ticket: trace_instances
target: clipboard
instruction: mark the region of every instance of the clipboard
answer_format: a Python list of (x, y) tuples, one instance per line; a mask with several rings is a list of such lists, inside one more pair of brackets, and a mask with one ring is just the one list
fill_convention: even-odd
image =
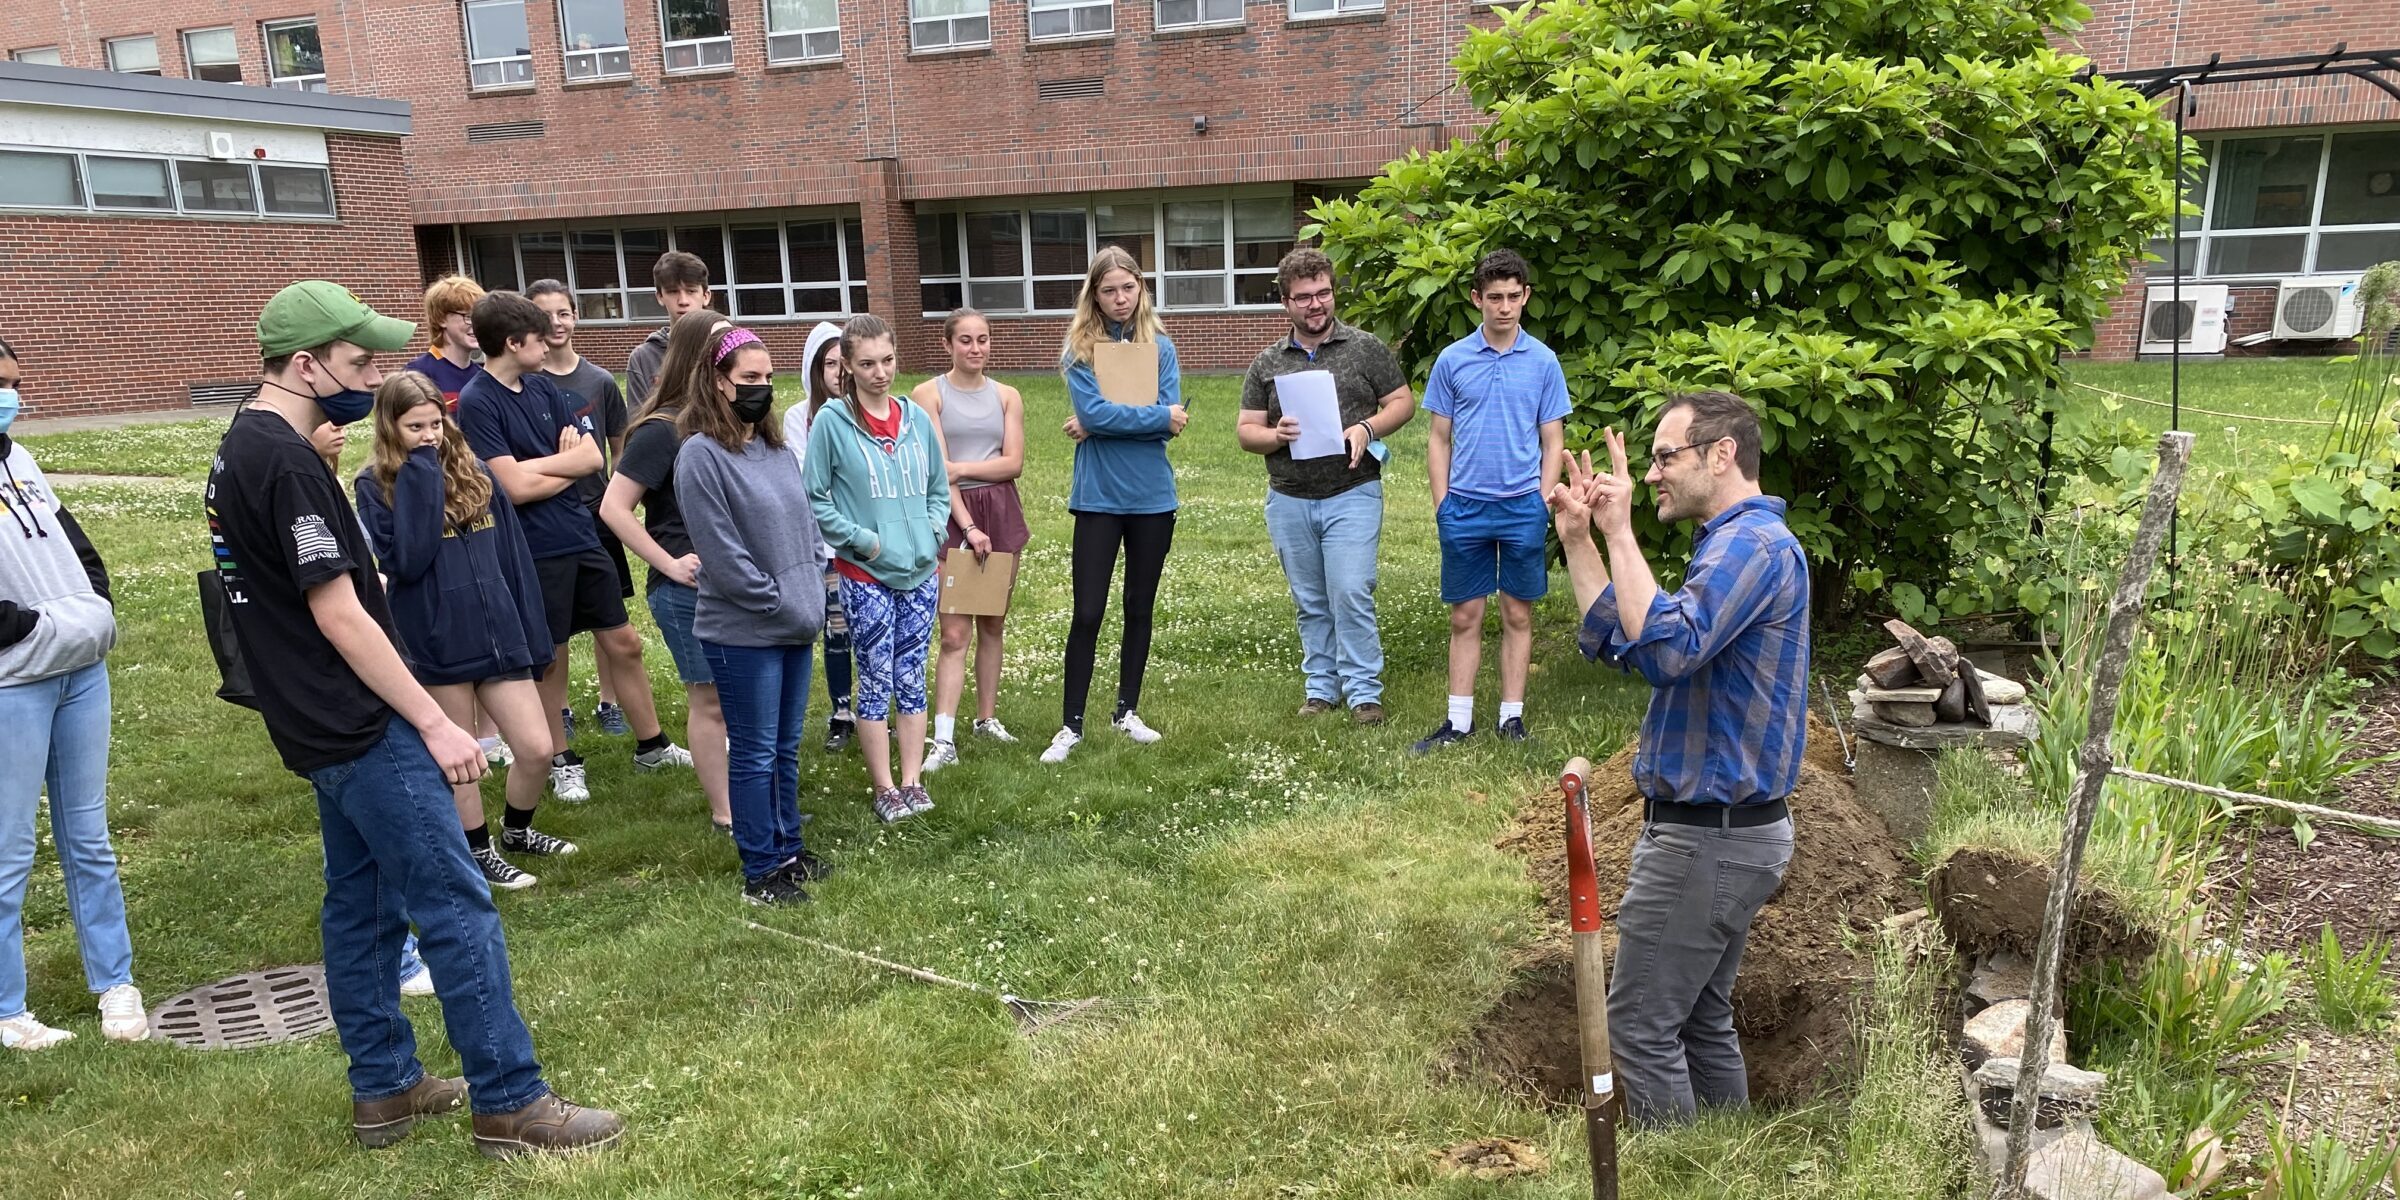
[(1008, 613), (1016, 570), (1016, 554), (994, 551), (980, 564), (971, 550), (961, 546), (952, 549), (939, 564), (940, 581), (938, 612), (949, 615), (1003, 615)]
[(1100, 395), (1105, 401), (1130, 406), (1153, 406), (1157, 402), (1159, 390), (1159, 346), (1154, 342), (1127, 342), (1105, 341), (1095, 345), (1093, 366)]

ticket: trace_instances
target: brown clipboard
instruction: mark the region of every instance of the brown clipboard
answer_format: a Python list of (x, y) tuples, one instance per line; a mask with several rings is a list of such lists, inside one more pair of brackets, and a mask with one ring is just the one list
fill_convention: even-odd
[(995, 551), (980, 563), (969, 548), (961, 546), (950, 550), (939, 565), (940, 578), (938, 612), (949, 615), (1003, 615), (1008, 612), (1016, 567), (1016, 554)]
[(1152, 406), (1157, 402), (1159, 383), (1159, 348), (1156, 342), (1127, 342), (1103, 341), (1094, 346), (1094, 370), (1100, 395), (1105, 401), (1130, 406)]

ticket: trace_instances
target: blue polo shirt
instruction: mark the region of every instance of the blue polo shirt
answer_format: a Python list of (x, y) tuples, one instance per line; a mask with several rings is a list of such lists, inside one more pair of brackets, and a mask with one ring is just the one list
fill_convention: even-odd
[(1560, 361), (1548, 347), (1521, 328), (1507, 352), (1492, 349), (1480, 326), (1442, 351), (1432, 368), (1423, 400), (1426, 411), (1446, 417), (1452, 422), (1450, 491), (1476, 499), (1502, 500), (1537, 492), (1541, 485), (1541, 425), (1565, 419), (1571, 408)]
[[(475, 454), (485, 461), (508, 456), (522, 462), (556, 456), (560, 431), (573, 424), (592, 437), (587, 407), (556, 388), (538, 368), (521, 377), (522, 391), (513, 391), (487, 373), (479, 372), (462, 388), (457, 408), (457, 420)], [(538, 561), (600, 548), (596, 524), (572, 485), (543, 500), (515, 506), (531, 557)]]

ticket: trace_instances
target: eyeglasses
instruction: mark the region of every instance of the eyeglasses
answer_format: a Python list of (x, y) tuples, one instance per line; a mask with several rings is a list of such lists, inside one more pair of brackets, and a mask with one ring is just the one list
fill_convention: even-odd
[(1333, 289), (1329, 289), (1302, 294), (1287, 294), (1285, 298), (1290, 302), (1301, 307), (1313, 307), (1317, 305), (1330, 303), (1334, 296)]
[(1728, 438), (1721, 437), (1701, 442), (1690, 443), (1681, 446), (1655, 450), (1649, 459), (1642, 464), (1642, 473), (1647, 474), (1651, 469), (1664, 467), (1672, 462), (1674, 458), (1688, 451), (1710, 447)]

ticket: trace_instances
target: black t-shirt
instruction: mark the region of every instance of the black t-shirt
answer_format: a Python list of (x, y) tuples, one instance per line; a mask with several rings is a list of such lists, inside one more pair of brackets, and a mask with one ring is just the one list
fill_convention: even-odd
[(309, 588), (347, 575), (367, 612), (392, 636), (390, 613), (358, 520), (340, 485), (309, 443), (276, 411), (251, 409), (237, 414), (219, 447), (206, 485), (206, 510), (215, 560), (252, 686), (272, 740), (288, 769), (303, 774), (360, 758), (381, 739), (394, 712), (357, 676), (321, 631), (306, 599)]
[[(521, 390), (512, 390), (487, 372), (476, 375), (461, 392), (456, 418), (469, 444), (479, 458), (489, 461), (504, 457), (530, 462), (558, 454), (559, 433), (572, 424), (588, 438), (598, 435), (590, 418), (575, 411), (586, 406), (561, 391), (546, 373), (536, 369), (520, 377)], [(515, 505), (531, 555), (536, 561), (600, 548), (596, 524), (573, 484), (546, 499)]]
[[(682, 442), (671, 417), (644, 421), (630, 431), (616, 472), (644, 486), (644, 528), (666, 553), (678, 557), (696, 552), (676, 499), (673, 478), (676, 459)], [(655, 587), (667, 578), (655, 569), (648, 572), (648, 586)]]
[[(628, 413), (625, 401), (613, 375), (584, 357), (570, 373), (553, 373), (544, 368), (543, 373), (558, 390), (568, 396), (578, 419), (586, 423), (594, 436), (600, 438), (605, 462), (611, 452), (610, 439), (625, 437)], [(579, 480), (573, 490), (596, 515), (615, 464), (611, 463), (602, 470)]]

